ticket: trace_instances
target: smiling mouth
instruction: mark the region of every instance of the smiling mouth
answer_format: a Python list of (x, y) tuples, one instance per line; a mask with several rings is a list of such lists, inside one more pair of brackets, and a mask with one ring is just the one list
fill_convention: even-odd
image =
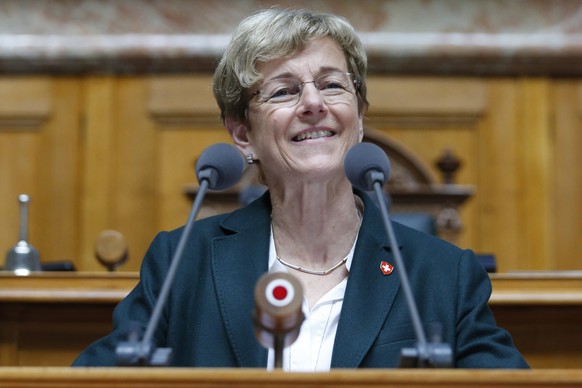
[(296, 142), (300, 142), (307, 139), (315, 139), (327, 137), (330, 137), (334, 135), (334, 132), (327, 130), (317, 130), (319, 131), (305, 132), (300, 134), (294, 137), (292, 140)]

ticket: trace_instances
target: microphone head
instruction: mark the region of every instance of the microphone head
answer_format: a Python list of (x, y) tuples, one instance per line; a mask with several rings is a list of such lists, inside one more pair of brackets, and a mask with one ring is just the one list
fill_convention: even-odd
[(274, 347), (276, 335), (283, 335), (285, 347), (291, 345), (298, 337), (304, 318), (302, 310), (303, 289), (298, 279), (289, 273), (285, 272), (269, 272), (262, 275), (256, 283), (254, 292), (255, 302), (255, 309), (253, 313), (253, 321), (256, 337), (260, 344), (267, 348)]
[(209, 188), (213, 190), (225, 190), (238, 182), (242, 175), (244, 168), (244, 162), (241, 153), (232, 145), (224, 143), (217, 143), (205, 149), (199, 158), (196, 164), (196, 173), (199, 181), (202, 179), (201, 174), (205, 177), (209, 170), (213, 179), (209, 179)]
[(381, 181), (382, 186), (387, 182), (390, 172), (390, 162), (385, 152), (377, 144), (363, 142), (355, 145), (348, 152), (344, 160), (344, 167), (346, 175), (354, 187), (364, 191), (370, 191), (374, 190), (373, 185), (376, 181)]

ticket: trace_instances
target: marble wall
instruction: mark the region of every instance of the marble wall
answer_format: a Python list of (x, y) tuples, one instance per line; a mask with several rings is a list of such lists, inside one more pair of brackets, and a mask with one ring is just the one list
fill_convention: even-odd
[(342, 0), (282, 1), (262, 0), (0, 0), (0, 73), (28, 73), (35, 72), (58, 73), (115, 72), (183, 72), (212, 70), (214, 62), (224, 48), (234, 28), (241, 19), (258, 8), (276, 5), (287, 7), (301, 7), (336, 13), (347, 17), (360, 33), (370, 55), (371, 72), (432, 73), (582, 75), (582, 0)]

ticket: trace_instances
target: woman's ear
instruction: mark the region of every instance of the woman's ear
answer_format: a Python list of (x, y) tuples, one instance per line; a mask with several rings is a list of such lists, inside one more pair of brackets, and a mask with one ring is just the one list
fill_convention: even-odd
[(232, 118), (227, 117), (225, 120), (225, 125), (234, 143), (241, 152), (245, 155), (253, 152), (250, 139), (248, 135), (249, 134), (249, 130), (247, 125)]

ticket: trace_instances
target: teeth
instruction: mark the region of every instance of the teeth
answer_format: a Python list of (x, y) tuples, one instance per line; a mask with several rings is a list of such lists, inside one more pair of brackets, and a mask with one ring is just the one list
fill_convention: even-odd
[(327, 137), (332, 136), (333, 132), (326, 130), (320, 130), (318, 131), (308, 132), (300, 134), (296, 138), (297, 141), (301, 141), (307, 139), (315, 139), (323, 137)]

